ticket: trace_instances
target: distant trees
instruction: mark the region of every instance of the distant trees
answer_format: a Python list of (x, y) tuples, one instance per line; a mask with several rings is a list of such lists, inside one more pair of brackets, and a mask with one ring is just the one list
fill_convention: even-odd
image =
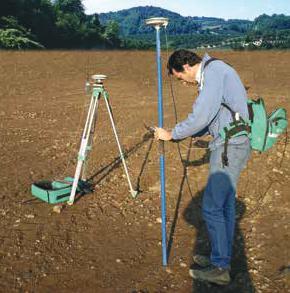
[(278, 15), (274, 14), (271, 16), (264, 14), (262, 15), (261, 15), (255, 19), (252, 27), (254, 31), (265, 32), (271, 30), (279, 30), (290, 29), (290, 16), (287, 16), (283, 14)]
[(82, 39), (82, 34), (85, 29), (85, 15), (83, 6), (80, 0), (56, 0), (54, 3), (56, 18), (55, 27), (56, 25), (56, 39), (59, 46), (60, 47), (64, 48), (79, 47)]
[[(39, 42), (45, 46), (47, 46), (50, 41), (50, 37), (54, 35), (55, 31), (55, 13), (53, 9), (53, 6), (49, 0), (7, 0), (1, 1), (0, 8), (0, 15), (1, 19), (9, 17), (10, 19), (14, 18), (17, 23), (24, 28), (28, 32), (34, 36), (32, 39), (35, 39)], [(12, 28), (17, 29), (13, 23), (11, 27), (7, 27), (8, 22), (3, 19), (0, 23), (5, 23), (5, 28), (0, 25), (0, 29), (7, 29)]]
[(244, 40), (247, 49), (251, 50), (264, 49), (285, 49), (290, 48), (290, 16), (288, 16), (281, 14), (280, 15), (274, 14), (271, 16), (264, 14), (255, 19), (250, 29), (246, 33)]
[(110, 21), (107, 25), (105, 29), (104, 36), (107, 41), (111, 46), (112, 47), (120, 47), (121, 42), (119, 38), (119, 30), (120, 30), (118, 22), (114, 21)]
[(80, 19), (85, 18), (84, 8), (82, 3), (81, 0), (55, 0), (54, 2), (54, 6), (57, 13), (68, 14), (74, 15), (78, 17)]
[(49, 0), (6, 0), (0, 2), (0, 48), (12, 49), (19, 48), (90, 48), (119, 47), (121, 42), (118, 35), (119, 29), (116, 24), (110, 24), (107, 28), (101, 25), (97, 14), (91, 15), (86, 15), (83, 7), (82, 0), (56, 0), (52, 2)]

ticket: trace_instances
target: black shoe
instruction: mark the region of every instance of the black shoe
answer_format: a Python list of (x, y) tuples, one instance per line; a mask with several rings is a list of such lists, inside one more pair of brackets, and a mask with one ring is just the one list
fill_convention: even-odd
[(229, 270), (227, 269), (219, 268), (212, 265), (204, 269), (196, 270), (198, 269), (193, 269), (189, 270), (189, 273), (192, 278), (198, 280), (205, 281), (213, 283), (220, 285), (226, 285), (230, 283), (230, 279)]

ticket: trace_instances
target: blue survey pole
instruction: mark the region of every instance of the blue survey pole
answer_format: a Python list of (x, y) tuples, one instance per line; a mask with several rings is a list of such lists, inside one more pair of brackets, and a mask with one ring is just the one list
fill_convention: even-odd
[[(157, 67), (158, 89), (158, 127), (163, 129), (163, 106), (162, 85), (162, 72), (161, 59), (160, 36), (160, 28), (162, 27), (166, 28), (169, 22), (168, 18), (159, 17), (149, 18), (149, 19), (145, 20), (146, 25), (155, 27), (156, 33), (156, 57)], [(160, 174), (161, 196), (161, 214), (162, 224), (161, 222), (162, 228), (162, 260), (163, 266), (167, 266), (167, 248), (166, 217), (166, 202), (165, 179), (165, 160), (164, 141), (159, 141), (160, 168)]]
[[(163, 266), (167, 266), (167, 244), (166, 221), (166, 202), (165, 179), (165, 160), (164, 141), (160, 141), (159, 144), (160, 177), (161, 193), (161, 208), (162, 230), (162, 260)], [(163, 103), (162, 80), (162, 69), (161, 60), (160, 37), (160, 28), (158, 25), (156, 28), (156, 55), (157, 67), (158, 89), (158, 127), (163, 129)]]

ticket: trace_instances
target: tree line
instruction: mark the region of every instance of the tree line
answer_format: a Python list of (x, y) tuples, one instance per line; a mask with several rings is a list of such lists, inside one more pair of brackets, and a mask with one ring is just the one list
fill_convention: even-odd
[[(28, 48), (67, 49), (88, 49), (92, 48), (101, 49), (115, 48), (134, 49), (150, 49), (155, 47), (155, 35), (152, 28), (145, 25), (144, 20), (156, 15), (169, 18), (170, 22), (167, 29), (169, 43), (169, 47), (173, 49), (184, 47), (190, 48), (215, 47), (230, 47), (234, 49), (270, 49), (275, 48), (284, 49), (290, 48), (290, 17), (282, 14), (269, 16), (265, 14), (258, 17), (253, 21), (232, 19), (227, 20), (211, 17), (184, 17), (178, 14), (161, 8), (149, 6), (126, 9), (116, 12), (86, 15), (82, 0), (1, 0), (0, 5), (0, 49), (24, 49)], [(256, 46), (257, 39), (260, 45)], [(165, 45), (165, 39), (161, 43)]]

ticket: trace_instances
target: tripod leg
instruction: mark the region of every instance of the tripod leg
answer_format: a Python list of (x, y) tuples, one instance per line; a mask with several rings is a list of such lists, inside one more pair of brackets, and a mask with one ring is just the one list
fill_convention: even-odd
[(135, 198), (136, 197), (138, 192), (137, 191), (133, 189), (132, 185), (128, 171), (126, 163), (124, 156), (119, 140), (117, 133), (113, 116), (111, 106), (109, 100), (108, 94), (105, 90), (104, 93), (103, 93), (109, 115), (113, 130), (115, 136), (119, 151), (121, 160), (122, 160), (123, 165), (128, 182), (130, 190), (130, 192), (133, 198)]
[(81, 179), (85, 181), (87, 179), (86, 172), (88, 160), (88, 156), (90, 151), (91, 151), (93, 142), (94, 134), (96, 126), (97, 116), (99, 101), (99, 99), (97, 99), (96, 107), (95, 109), (94, 116), (92, 124), (92, 127), (89, 134), (88, 143), (86, 150), (87, 150), (86, 155), (86, 160), (84, 161), (82, 170)]
[(93, 93), (92, 95), (90, 105), (87, 117), (84, 130), (83, 132), (81, 144), (78, 156), (78, 161), (74, 177), (74, 179), (71, 192), (68, 203), (70, 205), (74, 204), (74, 200), (80, 176), (83, 164), (84, 163), (87, 151), (87, 147), (90, 134), (95, 114), (96, 109), (98, 102), (100, 94), (99, 92), (97, 96), (96, 97)]

